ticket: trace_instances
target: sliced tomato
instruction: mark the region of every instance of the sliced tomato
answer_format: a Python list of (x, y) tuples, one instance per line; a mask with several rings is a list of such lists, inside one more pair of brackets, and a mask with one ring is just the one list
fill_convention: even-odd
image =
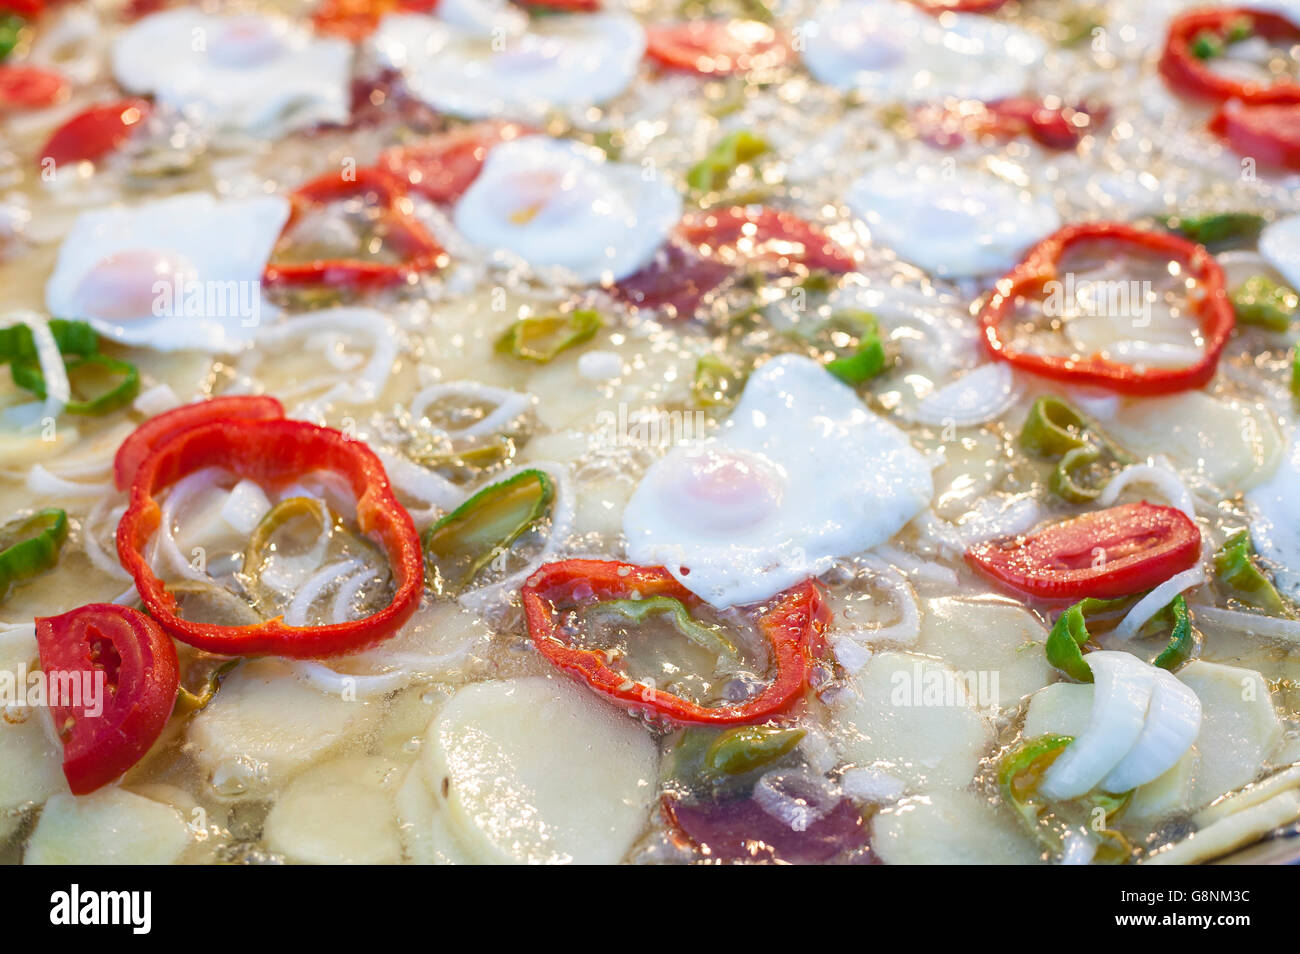
[(0, 110), (11, 109), (35, 109), (47, 107), (66, 99), (70, 85), (63, 76), (55, 72), (31, 66), (17, 65), (0, 65)]
[(129, 489), (144, 459), (160, 444), (174, 435), (197, 426), (227, 419), (254, 420), (284, 419), (285, 413), (281, 402), (271, 396), (234, 395), (215, 398), (179, 407), (156, 416), (144, 422), (123, 441), (114, 458), (114, 483), (121, 492)]
[(94, 106), (76, 115), (55, 130), (40, 153), (42, 161), (51, 160), (56, 164), (98, 160), (119, 147), (134, 133), (148, 116), (152, 108), (147, 100), (131, 98)]
[(738, 206), (690, 214), (684, 218), (678, 229), (678, 234), (703, 254), (723, 261), (766, 264), (788, 269), (799, 266), (809, 269), (841, 273), (853, 271), (856, 266), (852, 254), (829, 237), (819, 228), (793, 214), (766, 207)]
[(409, 185), (410, 190), (437, 202), (453, 202), (463, 194), (477, 177), (491, 148), (498, 144), (531, 133), (531, 129), (516, 123), (488, 121), (434, 136), (413, 145), (387, 149), (379, 155), (378, 165)]
[(726, 75), (775, 68), (785, 63), (791, 56), (790, 46), (771, 27), (757, 20), (694, 20), (677, 23), (653, 24), (646, 27), (647, 55), (664, 66), (705, 75)]
[(1051, 525), (1035, 533), (973, 546), (966, 553), (966, 561), (976, 570), (1017, 593), (1052, 601), (1075, 600), (1088, 597), (1117, 598), (1146, 590), (1195, 565), (1200, 556), (1201, 536), (1196, 524), (1176, 508), (1141, 502), (1083, 514)]
[(945, 12), (982, 13), (992, 13), (1007, 3), (1009, 0), (913, 0), (917, 5), (931, 13), (939, 14)]
[(1300, 104), (1243, 105), (1238, 103), (1232, 103), (1220, 108), (1209, 124), (1210, 130), (1224, 139), (1237, 153), (1254, 159), (1263, 165), (1300, 171)]
[(50, 706), (64, 749), (63, 771), (73, 794), (87, 794), (115, 780), (137, 763), (157, 740), (173, 710), (179, 685), (177, 656), (173, 642), (152, 619), (137, 610), (113, 604), (90, 604), (58, 616), (34, 620), (42, 669), (50, 683)]

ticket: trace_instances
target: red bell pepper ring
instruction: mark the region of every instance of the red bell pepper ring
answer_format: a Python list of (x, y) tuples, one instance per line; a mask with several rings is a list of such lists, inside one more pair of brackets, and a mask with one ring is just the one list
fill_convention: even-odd
[(1195, 523), (1179, 509), (1142, 502), (1087, 513), (1059, 522), (1031, 534), (978, 544), (968, 549), (965, 556), (970, 567), (1017, 593), (1052, 601), (1073, 601), (1087, 597), (1118, 598), (1146, 590), (1195, 565), (1201, 552), (1201, 534)]
[(840, 274), (853, 271), (857, 266), (852, 254), (829, 237), (819, 228), (793, 214), (768, 207), (736, 206), (686, 215), (678, 228), (678, 234), (703, 254), (725, 260), (773, 264), (784, 269), (798, 266)]
[(40, 152), (42, 164), (52, 161), (55, 165), (84, 161), (97, 161), (118, 148), (135, 133), (153, 109), (147, 100), (132, 98), (93, 106), (71, 118), (54, 131)]
[(30, 20), (37, 18), (44, 10), (46, 0), (0, 0), (0, 13), (13, 13)]
[(1260, 165), (1300, 171), (1300, 104), (1279, 104), (1245, 105), (1233, 102), (1223, 105), (1209, 123), (1210, 131), (1225, 140), (1236, 153), (1255, 159)]
[(437, 0), (323, 0), (312, 13), (312, 22), (317, 32), (355, 42), (361, 41), (373, 33), (382, 17), (389, 12), (432, 12), (437, 5)]
[(517, 0), (521, 6), (532, 9), (572, 12), (594, 12), (601, 9), (601, 0)]
[(65, 100), (69, 92), (69, 85), (66, 79), (58, 73), (36, 67), (23, 65), (0, 65), (0, 110), (23, 110), (44, 108)]
[(236, 395), (215, 398), (179, 407), (155, 416), (142, 424), (125, 439), (117, 451), (114, 461), (114, 481), (118, 491), (125, 491), (131, 486), (142, 463), (156, 447), (182, 431), (204, 424), (222, 420), (266, 420), (283, 418), (285, 414), (280, 400), (267, 396)]
[(1300, 103), (1300, 84), (1284, 79), (1267, 85), (1220, 75), (1193, 52), (1194, 45), (1204, 33), (1223, 41), (1237, 23), (1249, 22), (1254, 35), (1289, 46), (1300, 42), (1300, 27), (1283, 15), (1245, 8), (1225, 7), (1193, 10), (1174, 18), (1171, 22), (1158, 68), (1170, 87), (1183, 95), (1222, 102), (1231, 99), (1237, 99), (1249, 104), (1283, 103)]
[(432, 201), (442, 203), (453, 202), (460, 198), (478, 176), (489, 152), (496, 145), (528, 134), (533, 131), (517, 123), (489, 121), (438, 135), (412, 145), (387, 149), (380, 154), (377, 165), (404, 183), (410, 191), (419, 193)]
[(1004, 5), (1009, 0), (913, 0), (916, 4), (926, 11), (936, 15), (946, 12), (977, 13), (992, 13)]
[[(1213, 377), (1221, 354), (1235, 326), (1235, 314), (1225, 290), (1224, 273), (1211, 254), (1201, 246), (1170, 233), (1145, 230), (1113, 221), (1067, 225), (1032, 248), (1020, 265), (999, 281), (977, 317), (988, 354), (1028, 372), (1074, 384), (1095, 386), (1133, 395), (1158, 395), (1201, 387)], [(1194, 304), (1204, 341), (1203, 358), (1186, 368), (1141, 368), (1111, 360), (1099, 354), (1077, 358), (1020, 351), (1003, 339), (1000, 328), (1019, 297), (1042, 292), (1046, 283), (1057, 280), (1062, 259), (1073, 246), (1090, 241), (1113, 241), (1164, 255), (1181, 262), (1187, 275), (1198, 282), (1201, 298)]]
[[(275, 655), (300, 658), (321, 657), (361, 650), (394, 634), (416, 610), (424, 585), (424, 559), (420, 540), (409, 513), (398, 503), (381, 462), (367, 446), (338, 431), (295, 420), (230, 420), (215, 421), (180, 431), (159, 442), (139, 466), (132, 485), (128, 506), (118, 525), (116, 540), (120, 562), (133, 578), (143, 603), (155, 620), (174, 637), (204, 651), (228, 655)], [(149, 566), (142, 551), (160, 522), (160, 508), (153, 495), (194, 471), (215, 465), (274, 489), (291, 483), (310, 470), (327, 470), (345, 479), (357, 497), (356, 518), (360, 532), (376, 540), (387, 554), (397, 587), (389, 605), (362, 619), (319, 626), (288, 626), (281, 617), (246, 626), (221, 626), (187, 620), (178, 615), (178, 604)]]
[(719, 20), (693, 20), (677, 23), (653, 24), (646, 26), (647, 56), (668, 68), (712, 76), (731, 75), (779, 67), (791, 58), (791, 49), (772, 27), (758, 21)]
[(35, 629), (42, 669), (51, 686), (51, 711), (64, 748), (63, 771), (73, 794), (84, 795), (114, 781), (140, 760), (158, 738), (173, 710), (179, 685), (177, 656), (174, 644), (153, 620), (135, 609), (113, 604), (90, 604), (58, 616), (36, 618)]
[(277, 263), (273, 258), (264, 271), (264, 279), (269, 285), (293, 286), (322, 284), (342, 288), (368, 289), (406, 283), (416, 274), (440, 268), (448, 260), (444, 250), (413, 213), (411, 203), (401, 182), (386, 171), (373, 167), (361, 167), (349, 179), (338, 173), (328, 173), (302, 186), (290, 196), (292, 210), (276, 248), (282, 250), (291, 242), (293, 228), (309, 210), (333, 203), (359, 197), (379, 208), (384, 228), (384, 241), (393, 244), (402, 256), (400, 262), (383, 262), (356, 258), (320, 259), (307, 262)]
[(663, 567), (645, 568), (619, 562), (588, 560), (570, 560), (544, 565), (527, 580), (520, 593), (529, 633), (534, 645), (552, 664), (613, 701), (651, 717), (679, 724), (723, 725), (759, 722), (785, 711), (806, 688), (811, 664), (822, 648), (822, 634), (831, 617), (819, 590), (808, 580), (777, 595), (756, 623), (769, 642), (777, 669), (775, 678), (760, 694), (741, 704), (708, 707), (630, 679), (627, 673), (613, 667), (604, 652), (576, 647), (561, 637), (555, 611), (591, 601), (665, 595), (682, 601), (688, 608), (700, 602)]

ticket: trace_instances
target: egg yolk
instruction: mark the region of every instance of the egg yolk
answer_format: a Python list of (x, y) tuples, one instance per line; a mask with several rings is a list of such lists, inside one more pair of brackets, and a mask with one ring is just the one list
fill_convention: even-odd
[(75, 302), (81, 315), (113, 321), (121, 321), (162, 316), (168, 308), (158, 303), (175, 301), (175, 294), (166, 294), (165, 285), (176, 285), (196, 276), (196, 270), (185, 258), (168, 252), (145, 249), (134, 249), (111, 254), (100, 261), (80, 280), (75, 293)]
[(223, 27), (218, 35), (211, 42), (209, 58), (219, 66), (241, 68), (263, 65), (281, 56), (286, 48), (284, 38), (273, 26), (257, 18), (238, 18)]
[(778, 510), (782, 502), (784, 479), (777, 466), (761, 456), (741, 451), (711, 448), (692, 453), (669, 474), (663, 497), (665, 512), (679, 523), (704, 532), (734, 531), (762, 522)]

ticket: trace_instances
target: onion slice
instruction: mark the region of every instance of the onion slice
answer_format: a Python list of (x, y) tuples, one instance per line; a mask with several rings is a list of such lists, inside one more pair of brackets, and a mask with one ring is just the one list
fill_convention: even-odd
[(1135, 605), (1129, 611), (1113, 631), (1114, 635), (1121, 640), (1132, 639), (1144, 625), (1181, 593), (1205, 582), (1205, 572), (1203, 567), (1199, 564), (1191, 568), (1176, 574), (1152, 590)]
[(1016, 402), (1019, 392), (1011, 367), (1006, 362), (991, 362), (980, 366), (925, 397), (905, 415), (918, 422), (934, 426), (950, 426), (964, 427), (982, 424), (999, 416)]
[(1202, 719), (1202, 707), (1199, 699), (1191, 689), (1166, 670), (1156, 668), (1155, 683), (1143, 729), (1133, 746), (1115, 768), (1111, 770), (1101, 782), (1102, 790), (1115, 793), (1125, 792), (1158, 778), (1177, 763), (1197, 739)]
[(1134, 483), (1146, 484), (1157, 488), (1168, 502), (1187, 515), (1189, 519), (1195, 520), (1195, 509), (1193, 496), (1176, 472), (1168, 468), (1151, 464), (1140, 464), (1127, 467), (1108, 482), (1095, 501), (1099, 507), (1109, 507), (1115, 504), (1122, 490)]

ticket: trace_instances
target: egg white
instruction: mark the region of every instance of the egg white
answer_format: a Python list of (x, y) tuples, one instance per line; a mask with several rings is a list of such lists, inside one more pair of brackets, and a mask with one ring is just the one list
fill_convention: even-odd
[(411, 93), (439, 111), (465, 117), (541, 120), (550, 109), (599, 105), (616, 97), (628, 87), (638, 71), (646, 46), (644, 30), (635, 18), (621, 13), (552, 15), (532, 22), (526, 31), (518, 32), (509, 20), (485, 34), (480, 25), (458, 16), (455, 23), (421, 14), (392, 14), (385, 16), (371, 41), (377, 58), (383, 65), (402, 71)]
[(960, 167), (945, 169), (913, 164), (876, 168), (854, 182), (846, 198), (851, 209), (867, 223), (872, 240), (892, 249), (901, 257), (935, 275), (954, 278), (973, 277), (1004, 272), (1016, 264), (1027, 248), (1059, 228), (1062, 222), (1054, 204), (989, 173)]
[(1046, 52), (1046, 44), (1034, 34), (982, 15), (947, 13), (937, 18), (902, 0), (847, 0), (827, 7), (805, 27), (804, 62), (817, 80), (842, 90), (862, 92), (879, 101), (931, 102), (950, 97), (990, 101), (1018, 94), (1028, 87), (1032, 70)]
[(112, 48), (112, 68), (115, 79), (128, 92), (151, 96), (198, 122), (220, 130), (235, 130), (270, 138), (320, 123), (344, 123), (350, 117), (350, 90), (353, 47), (344, 40), (314, 36), (310, 30), (283, 18), (250, 13), (222, 16), (186, 9), (174, 9), (147, 16), (123, 31)]
[(480, 174), (456, 205), (453, 218), (459, 233), (486, 251), (514, 255), (536, 268), (560, 268), (563, 278), (583, 283), (620, 280), (646, 265), (681, 218), (681, 197), (663, 179), (645, 180), (638, 167), (606, 161), (603, 153), (572, 142), (531, 135), (497, 145), (490, 151)]
[[(218, 352), (235, 351), (254, 336), (257, 323), (273, 311), (260, 297), (262, 271), (291, 210), (286, 199), (272, 196), (220, 201), (206, 193), (185, 193), (133, 206), (96, 210), (79, 215), (60, 248), (56, 266), (46, 285), (46, 304), (51, 316), (88, 321), (100, 334), (119, 342), (164, 351), (191, 349)], [(107, 262), (137, 255), (156, 256), (168, 266), (138, 275), (116, 302), (96, 288), (95, 272)], [(124, 314), (122, 300), (149, 305)]]
[[(735, 409), (714, 437), (674, 448), (649, 469), (627, 505), (623, 518), (629, 558), (642, 565), (664, 565), (684, 586), (716, 608), (765, 600), (798, 582), (826, 571), (835, 559), (870, 548), (890, 538), (929, 503), (934, 491), (929, 466), (903, 432), (867, 408), (853, 390), (828, 373), (820, 364), (803, 356), (783, 355), (766, 362), (749, 379)], [(711, 455), (755, 476), (751, 484), (760, 492), (741, 494), (729, 501), (717, 495), (682, 492), (702, 455)]]

